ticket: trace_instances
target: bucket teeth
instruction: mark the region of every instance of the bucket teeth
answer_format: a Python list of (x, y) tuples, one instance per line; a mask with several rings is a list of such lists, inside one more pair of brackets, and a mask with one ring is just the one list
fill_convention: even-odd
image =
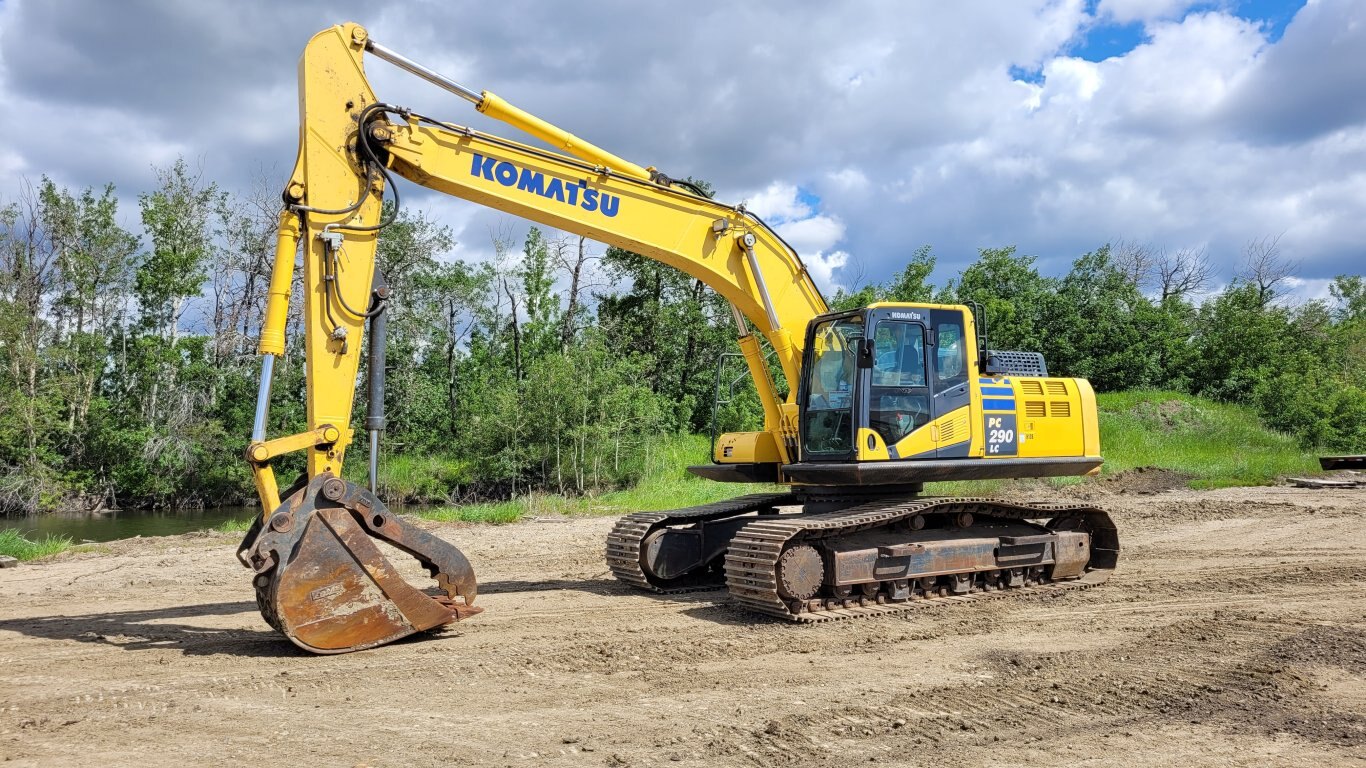
[[(315, 653), (341, 653), (374, 647), (481, 612), (473, 603), (478, 585), (468, 559), (455, 547), (397, 517), (367, 490), (329, 474), (322, 474), (292, 495), (244, 541), (242, 559), (258, 572), (254, 581), (263, 618), (298, 646)], [(435, 598), (407, 583), (373, 541), (382, 540), (419, 560), (445, 594)]]

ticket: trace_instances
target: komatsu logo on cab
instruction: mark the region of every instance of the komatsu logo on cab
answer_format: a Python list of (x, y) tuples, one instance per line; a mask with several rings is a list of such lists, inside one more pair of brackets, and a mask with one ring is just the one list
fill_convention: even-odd
[(506, 187), (513, 187), (592, 212), (597, 211), (608, 217), (615, 217), (619, 210), (620, 198), (588, 187), (585, 179), (574, 183), (565, 183), (562, 179), (552, 177), (548, 181), (543, 173), (519, 167), (508, 161), (499, 161), (474, 153), (470, 175), (497, 182)]

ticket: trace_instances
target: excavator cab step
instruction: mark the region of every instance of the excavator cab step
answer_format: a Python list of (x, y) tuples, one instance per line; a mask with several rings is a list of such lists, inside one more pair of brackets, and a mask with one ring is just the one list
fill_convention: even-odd
[[(267, 622), (301, 648), (314, 653), (333, 654), (372, 648), (482, 612), (473, 603), (477, 593), (476, 579), (468, 560), (456, 547), (399, 518), (368, 490), (325, 472), (287, 497), (270, 516), (253, 527), (239, 549), (239, 559), (253, 569), (258, 605)], [(416, 558), (442, 591), (434, 597), (410, 585), (381, 552), (376, 538)]]

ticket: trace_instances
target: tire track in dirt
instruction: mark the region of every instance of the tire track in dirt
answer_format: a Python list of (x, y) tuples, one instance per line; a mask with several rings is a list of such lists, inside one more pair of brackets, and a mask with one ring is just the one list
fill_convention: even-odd
[[(1011, 744), (1056, 740), (1072, 743), (1130, 731), (1156, 719), (1175, 725), (1209, 723), (1232, 734), (1288, 735), (1325, 748), (1359, 750), (1366, 742), (1366, 714), (1312, 698), (1311, 670), (1315, 667), (1360, 676), (1366, 661), (1366, 636), (1358, 629), (1307, 627), (1221, 614), (1211, 618), (1180, 621), (1150, 632), (1128, 652), (1039, 653), (1008, 651), (989, 654), (985, 661), (993, 676), (979, 685), (938, 687), (855, 708), (821, 707), (770, 721), (761, 729), (729, 729), (712, 740), (711, 754), (718, 758), (742, 754), (757, 764), (847, 765), (852, 754), (914, 750), (917, 757), (952, 756), (987, 739), (1007, 749)], [(810, 760), (825, 753), (824, 763)]]

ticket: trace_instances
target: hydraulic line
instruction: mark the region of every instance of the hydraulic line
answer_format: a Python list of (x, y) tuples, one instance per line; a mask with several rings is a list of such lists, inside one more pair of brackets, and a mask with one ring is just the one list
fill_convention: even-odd
[(377, 269), (373, 278), (372, 309), (368, 315), (370, 324), (368, 355), (368, 398), (366, 428), (369, 434), (369, 486), (372, 493), (377, 493), (379, 435), (386, 427), (385, 404), (385, 356), (387, 329), (387, 314), (386, 309), (389, 292), (388, 286), (382, 274)]

